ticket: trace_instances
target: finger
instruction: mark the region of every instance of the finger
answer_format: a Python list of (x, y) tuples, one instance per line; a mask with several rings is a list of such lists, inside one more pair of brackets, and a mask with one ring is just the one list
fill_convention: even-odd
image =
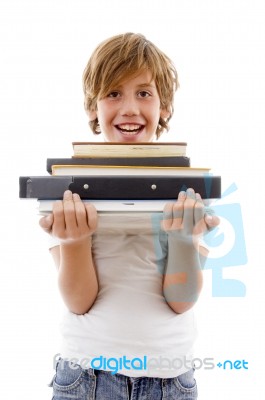
[(204, 215), (205, 209), (204, 204), (199, 193), (196, 193), (196, 202), (194, 206), (194, 235), (198, 235), (201, 234), (207, 230), (207, 226), (204, 219)]
[(93, 205), (89, 203), (85, 203), (85, 207), (87, 216), (87, 222), (89, 229), (93, 232), (96, 230), (97, 226), (98, 217), (96, 208)]
[(189, 187), (186, 192), (186, 199), (184, 202), (183, 227), (184, 229), (187, 233), (192, 233), (194, 224), (194, 207), (196, 202), (195, 197), (195, 193), (193, 189)]
[(204, 210), (205, 210), (203, 202), (201, 197), (199, 193), (197, 193), (195, 194), (196, 202), (194, 206), (194, 221), (195, 225), (200, 222), (200, 221), (204, 219)]
[(173, 218), (172, 229), (181, 229), (183, 225), (184, 209), (184, 203), (186, 199), (186, 192), (182, 191), (181, 191), (178, 196), (178, 198), (176, 202), (174, 203), (173, 208)]
[(220, 224), (220, 218), (214, 215), (205, 214), (204, 219), (207, 226), (208, 230), (214, 229), (216, 227)]
[(173, 219), (173, 203), (166, 203), (163, 210), (163, 218), (161, 222), (161, 225), (162, 229), (166, 231), (170, 229), (172, 225)]
[(215, 215), (215, 212), (213, 208), (209, 207), (205, 207), (205, 214), (204, 216), (205, 222), (209, 231), (213, 229), (220, 224), (220, 218)]
[(50, 214), (47, 216), (42, 217), (39, 221), (39, 224), (43, 230), (49, 233), (51, 232), (54, 218), (53, 219), (53, 214)]
[(85, 230), (88, 228), (87, 217), (86, 209), (84, 204), (80, 198), (80, 197), (78, 194), (74, 193), (73, 195), (73, 199), (75, 210), (75, 214), (77, 226), (82, 230), (84, 231)]
[(64, 192), (63, 201), (64, 215), (66, 230), (70, 230), (72, 231), (77, 229), (77, 223), (75, 209), (75, 205), (73, 199), (73, 195), (71, 191), (68, 190)]

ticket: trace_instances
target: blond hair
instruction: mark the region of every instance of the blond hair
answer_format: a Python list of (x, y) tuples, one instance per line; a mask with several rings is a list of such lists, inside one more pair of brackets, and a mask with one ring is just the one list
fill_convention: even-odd
[[(150, 71), (158, 92), (160, 100), (161, 109), (166, 110), (169, 115), (166, 119), (161, 117), (156, 131), (157, 138), (161, 135), (163, 131), (169, 129), (168, 122), (172, 116), (174, 109), (173, 105), (174, 99), (174, 94), (179, 85), (177, 72), (171, 60), (151, 42), (146, 39), (142, 34), (126, 33), (125, 34), (117, 35), (110, 38), (99, 44), (92, 54), (88, 62), (83, 74), (84, 106), (86, 111), (96, 111), (97, 107), (97, 101), (105, 97), (117, 86), (129, 78), (137, 76), (141, 71), (146, 70)], [(95, 134), (100, 134), (98, 119), (89, 122), (90, 127)]]

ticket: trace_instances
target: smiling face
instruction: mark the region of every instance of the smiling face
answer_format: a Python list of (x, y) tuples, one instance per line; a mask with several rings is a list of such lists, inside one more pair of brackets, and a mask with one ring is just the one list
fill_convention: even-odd
[(160, 100), (155, 83), (152, 79), (150, 71), (143, 71), (138, 75), (124, 82), (113, 88), (107, 96), (97, 101), (97, 110), (90, 112), (90, 119), (98, 119), (99, 125), (105, 141), (110, 142), (151, 142), (156, 136), (156, 132), (159, 122), (160, 117), (166, 118), (168, 114), (165, 110), (161, 110), (160, 105)]

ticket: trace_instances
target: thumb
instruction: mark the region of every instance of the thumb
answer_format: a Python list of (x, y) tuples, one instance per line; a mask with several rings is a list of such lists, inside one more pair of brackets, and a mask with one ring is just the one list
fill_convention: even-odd
[(39, 224), (43, 230), (49, 233), (50, 233), (52, 228), (53, 222), (53, 214), (50, 214), (47, 216), (42, 217), (39, 221)]
[(205, 221), (208, 227), (208, 229), (212, 229), (219, 225), (220, 223), (220, 219), (216, 215), (212, 215), (206, 214), (205, 217)]

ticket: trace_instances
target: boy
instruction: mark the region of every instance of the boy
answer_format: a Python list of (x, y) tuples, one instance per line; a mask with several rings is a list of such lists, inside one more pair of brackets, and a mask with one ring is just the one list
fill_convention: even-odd
[[(210, 228), (216, 226), (219, 222), (217, 217), (206, 214), (200, 195), (189, 189), (179, 193), (177, 201), (166, 205), (162, 220), (149, 219), (145, 229), (137, 228), (141, 222), (132, 216), (111, 218), (110, 225), (100, 227), (96, 210), (91, 204), (82, 202), (77, 194), (65, 191), (63, 201), (55, 202), (52, 215), (40, 219), (40, 225), (56, 239), (51, 251), (58, 269), (60, 290), (68, 311), (62, 325), (63, 345), (60, 359), (57, 363), (56, 374), (52, 382), (55, 400), (71, 398), (80, 399), (112, 400), (137, 399), (197, 399), (196, 383), (193, 377), (192, 348), (196, 335), (192, 310), (202, 287), (201, 261), (203, 257), (199, 244), (199, 237)], [(85, 106), (93, 133), (103, 135), (106, 142), (151, 142), (168, 128), (168, 122), (173, 113), (174, 93), (178, 86), (177, 72), (170, 59), (142, 35), (128, 33), (113, 37), (100, 44), (91, 56), (83, 75)]]

